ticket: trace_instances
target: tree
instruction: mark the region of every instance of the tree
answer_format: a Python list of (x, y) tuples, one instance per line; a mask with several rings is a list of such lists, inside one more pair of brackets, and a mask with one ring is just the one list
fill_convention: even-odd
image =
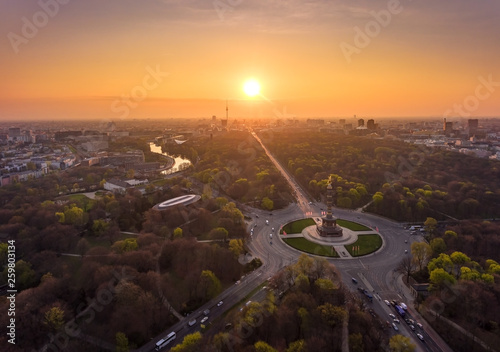
[(174, 229), (173, 234), (173, 239), (178, 239), (183, 237), (183, 230), (180, 228), (178, 227)]
[(85, 238), (81, 238), (78, 242), (76, 246), (76, 249), (77, 253), (83, 256), (90, 248), (90, 244), (89, 243)]
[(277, 350), (265, 342), (263, 341), (259, 341), (255, 343), (254, 346), (256, 352), (278, 352)]
[(438, 290), (442, 288), (446, 285), (449, 284), (453, 284), (457, 281), (456, 280), (453, 276), (441, 268), (437, 268), (430, 272), (430, 276), (431, 290)]
[(227, 238), (229, 233), (228, 232), (225, 228), (221, 227), (218, 227), (211, 230), (208, 235), (209, 238), (215, 240), (224, 240), (224, 242)]
[(427, 264), (432, 255), (432, 251), (431, 246), (424, 242), (413, 242), (411, 245), (411, 251), (412, 255), (418, 266), (420, 271), (424, 268), (423, 267)]
[(44, 314), (44, 324), (49, 327), (50, 331), (56, 331), (60, 329), (64, 324), (64, 310), (57, 306), (55, 306), (50, 309)]
[(292, 342), (286, 350), (286, 352), (304, 352), (308, 351), (307, 346), (304, 340), (299, 340)]
[(0, 265), (2, 266), (7, 263), (8, 243), (0, 243)]
[(92, 227), (92, 232), (97, 236), (101, 236), (105, 234), (108, 230), (110, 225), (109, 224), (106, 220), (102, 219), (95, 219), (97, 220), (93, 220)]
[(196, 352), (199, 350), (200, 344), (202, 337), (200, 332), (194, 332), (196, 333), (186, 335), (183, 340), (183, 342), (170, 349), (170, 352)]
[(326, 323), (331, 326), (334, 327), (341, 323), (346, 318), (347, 314), (346, 310), (339, 306), (333, 306), (330, 302), (325, 304), (317, 307), (321, 315), (321, 316)]
[(438, 255), (446, 251), (447, 247), (446, 246), (445, 240), (444, 242), (443, 238), (438, 237), (436, 238), (435, 238), (430, 241), (430, 245), (434, 255)]
[(356, 333), (354, 334), (350, 334), (349, 337), (349, 351), (352, 352), (364, 352), (364, 348), (363, 337), (360, 333)]
[(408, 282), (409, 284), (409, 279), (411, 275), (416, 271), (417, 265), (413, 258), (409, 256), (405, 256), (400, 262), (397, 268), (397, 271), (405, 275), (406, 275), (407, 284)]
[(239, 255), (243, 253), (244, 250), (243, 245), (243, 241), (240, 239), (231, 239), (229, 242), (229, 250), (236, 256), (234, 257), (239, 257)]
[(261, 202), (261, 205), (263, 209), (271, 211), (274, 207), (274, 202), (270, 199), (268, 197), (264, 197)]
[(426, 221), (424, 223), (425, 229), (428, 234), (432, 236), (433, 235), (437, 225), (437, 220), (431, 217), (427, 217)]
[(84, 222), (84, 213), (83, 209), (79, 208), (75, 204), (71, 204), (70, 206), (65, 208), (64, 213), (64, 221), (65, 223), (77, 226), (82, 226)]
[(415, 351), (416, 346), (413, 342), (412, 344), (411, 339), (407, 337), (399, 334), (392, 337), (391, 338), (389, 342), (389, 345), (391, 352), (411, 352)]
[(200, 276), (199, 287), (201, 291), (201, 297), (205, 299), (210, 299), (214, 297), (220, 293), (222, 285), (220, 281), (212, 271), (208, 270), (203, 270)]
[(129, 343), (128, 339), (125, 334), (121, 332), (117, 332), (116, 335), (116, 352), (128, 352), (129, 350)]

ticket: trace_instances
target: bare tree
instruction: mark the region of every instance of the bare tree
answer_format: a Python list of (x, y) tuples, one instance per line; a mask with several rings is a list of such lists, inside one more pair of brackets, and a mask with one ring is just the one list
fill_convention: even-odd
[(397, 271), (405, 275), (406, 275), (407, 284), (409, 282), (409, 278), (412, 273), (414, 273), (417, 268), (417, 264), (413, 259), (411, 256), (405, 256), (400, 262), (397, 267)]

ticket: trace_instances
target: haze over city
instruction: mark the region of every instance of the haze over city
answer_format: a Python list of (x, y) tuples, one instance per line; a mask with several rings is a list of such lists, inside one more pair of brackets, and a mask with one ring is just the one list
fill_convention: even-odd
[[(334, 1), (186, 1), (135, 1), (125, 0), (95, 1), (26, 1), (6, 0), (0, 6), (0, 31), (4, 36), (0, 44), (1, 55), (0, 120), (102, 119), (193, 117), (224, 116), (227, 99), (230, 117), (342, 117), (356, 115), (374, 117), (494, 117), (500, 114), (500, 67), (497, 62), (500, 55), (500, 3), (496, 1)], [(252, 97), (244, 93), (243, 84), (252, 78), (260, 84), (260, 91)]]

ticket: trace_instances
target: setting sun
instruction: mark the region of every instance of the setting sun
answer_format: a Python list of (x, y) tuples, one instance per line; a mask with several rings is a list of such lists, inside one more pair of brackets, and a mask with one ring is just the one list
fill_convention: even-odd
[(259, 83), (255, 80), (254, 79), (250, 79), (244, 83), (243, 89), (246, 94), (251, 97), (256, 96), (260, 91), (260, 87)]

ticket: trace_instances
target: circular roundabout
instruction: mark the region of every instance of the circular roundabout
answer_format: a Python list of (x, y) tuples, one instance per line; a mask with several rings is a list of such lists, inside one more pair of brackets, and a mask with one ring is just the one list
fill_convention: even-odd
[(297, 250), (307, 253), (332, 258), (341, 258), (346, 259), (364, 256), (378, 251), (382, 246), (383, 241), (378, 232), (364, 225), (355, 222), (339, 219), (337, 221), (337, 226), (342, 229), (342, 236), (332, 237), (322, 236), (319, 229), (321, 229), (321, 222), (319, 218), (307, 218), (289, 222), (280, 229), (280, 237), (283, 242)]

